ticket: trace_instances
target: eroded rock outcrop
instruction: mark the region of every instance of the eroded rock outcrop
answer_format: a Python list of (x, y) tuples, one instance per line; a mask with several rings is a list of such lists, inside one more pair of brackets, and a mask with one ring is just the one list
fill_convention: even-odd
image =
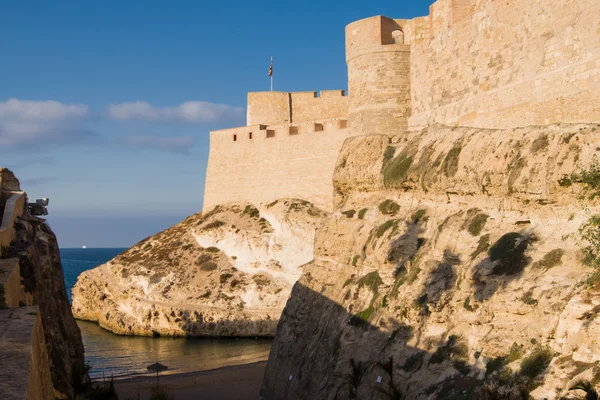
[[(74, 399), (77, 395), (75, 385), (87, 379), (84, 363), (84, 349), (79, 329), (71, 312), (67, 296), (57, 240), (51, 229), (44, 220), (30, 215), (27, 208), (25, 195), (20, 191), (19, 182), (10, 170), (0, 167), (0, 186), (3, 202), (0, 208), (4, 209), (4, 202), (13, 196), (21, 196), (8, 212), (0, 214), (0, 219), (9, 218), (10, 223), (3, 233), (7, 235), (11, 243), (2, 250), (3, 270), (19, 275), (14, 281), (4, 282), (11, 293), (4, 292), (7, 307), (0, 329), (4, 329), (3, 346), (12, 349), (3, 353), (2, 361), (6, 366), (4, 373), (10, 375), (11, 368), (15, 368), (23, 362), (22, 357), (31, 358), (21, 365), (29, 365), (29, 370), (17, 372), (23, 376), (2, 386), (1, 395), (9, 397), (18, 392), (24, 397), (46, 399)], [(18, 329), (24, 329), (22, 337), (18, 338)], [(8, 334), (12, 328), (13, 335)], [(22, 308), (31, 305), (38, 306)], [(28, 383), (20, 385), (21, 381)]]
[(292, 286), (300, 276), (302, 265), (312, 260), (315, 229), (321, 224), (326, 214), (305, 201), (283, 199), (267, 205), (235, 204), (220, 206), (205, 214), (195, 214), (177, 225), (143, 241), (104, 265), (81, 274), (73, 290), (73, 312), (76, 318), (98, 322), (103, 328), (119, 334), (138, 335), (200, 336), (273, 336), (282, 310)]
[[(271, 353), (261, 393), (265, 399), (325, 398), (332, 399), (422, 399), (561, 398), (577, 377), (600, 383), (600, 345), (598, 341), (600, 296), (589, 277), (594, 271), (583, 264), (577, 228), (589, 217), (578, 200), (578, 185), (566, 188), (558, 184), (561, 177), (591, 163), (600, 145), (599, 125), (557, 125), (506, 130), (486, 130), (437, 126), (399, 136), (375, 135), (348, 139), (340, 155), (334, 178), (337, 209), (317, 232), (314, 261), (306, 265), (283, 312)], [(597, 210), (598, 203), (589, 202), (590, 212)]]

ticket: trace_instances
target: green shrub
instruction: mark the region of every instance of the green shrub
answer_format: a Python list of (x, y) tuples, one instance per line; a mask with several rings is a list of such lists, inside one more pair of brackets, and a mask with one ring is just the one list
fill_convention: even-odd
[(384, 158), (384, 163), (386, 163), (394, 157), (395, 149), (393, 146), (387, 146), (386, 150), (385, 150), (383, 158)]
[(489, 242), (490, 236), (491, 235), (487, 234), (482, 236), (479, 239), (478, 245), (475, 251), (471, 254), (471, 259), (473, 260), (474, 259), (480, 254), (487, 251), (489, 248), (490, 244)]
[(233, 276), (231, 273), (224, 273), (220, 275), (220, 283), (223, 284), (230, 278)]
[(534, 263), (531, 267), (538, 268), (548, 269), (560, 264), (562, 260), (562, 256), (564, 255), (564, 250), (560, 249), (554, 249), (548, 253), (540, 260)]
[(515, 342), (511, 347), (507, 356), (499, 357), (489, 361), (486, 365), (486, 376), (487, 376), (500, 369), (504, 367), (505, 365), (517, 360), (522, 357), (523, 353), (523, 345), (519, 345)]
[(251, 205), (247, 205), (244, 210), (243, 213), (248, 215), (252, 218), (258, 218), (260, 214), (259, 210), (255, 207)]
[[(600, 163), (595, 155), (590, 165), (587, 169), (582, 168), (578, 171), (562, 177), (557, 183), (561, 186), (568, 187), (575, 183), (581, 184), (582, 188), (578, 198), (588, 212), (589, 210), (586, 204), (587, 200), (593, 200), (600, 196)], [(584, 263), (595, 268), (600, 268), (600, 215), (592, 215), (579, 229), (581, 240), (581, 249), (584, 254)]]
[(470, 312), (471, 312), (475, 311), (477, 307), (475, 307), (471, 306), (470, 301), (470, 297), (467, 297), (464, 302), (463, 305), (466, 310)]
[(381, 238), (386, 231), (391, 228), (394, 224), (395, 223), (397, 223), (396, 220), (388, 220), (377, 228), (375, 231), (375, 235), (377, 238)]
[(363, 219), (365, 215), (368, 210), (368, 208), (365, 208), (361, 209), (358, 213), (358, 217), (359, 219)]
[(593, 383), (589, 381), (581, 380), (577, 380), (569, 389), (569, 391), (580, 390), (584, 392), (586, 396), (579, 396), (575, 399), (584, 400), (599, 400), (600, 396), (595, 388)]
[(513, 362), (519, 359), (523, 356), (523, 345), (520, 345), (515, 342), (514, 342), (511, 347), (509, 351), (509, 354), (504, 358), (506, 358), (506, 362), (509, 363)]
[(379, 204), (379, 210), (382, 214), (387, 215), (394, 215), (399, 211), (400, 207), (397, 203), (389, 199), (386, 200)]
[(541, 373), (547, 368), (551, 361), (553, 357), (553, 352), (550, 348), (538, 346), (534, 350), (531, 355), (527, 357), (522, 361), (520, 370), (520, 374), (528, 377), (533, 379)]
[(220, 251), (220, 249), (216, 247), (212, 246), (205, 249), (205, 250), (209, 252), (216, 253)]
[(343, 287), (344, 288), (352, 283), (354, 280), (353, 278), (349, 278), (344, 282)]
[(585, 245), (582, 245), (581, 249), (584, 255), (584, 263), (595, 268), (600, 268), (600, 215), (593, 215), (578, 229)]
[(212, 259), (209, 255), (205, 254), (201, 254), (195, 261), (195, 265), (198, 266), (199, 266), (207, 262), (207, 261), (211, 261)]
[(389, 296), (385, 295), (382, 300), (381, 305), (382, 309), (383, 308), (387, 307), (388, 303), (388, 297)]
[(533, 288), (525, 292), (521, 298), (521, 299), (525, 304), (530, 305), (537, 305), (538, 303), (538, 301), (532, 297), (533, 292)]
[(500, 369), (503, 368), (506, 363), (506, 358), (504, 357), (498, 357), (489, 361), (486, 365), (486, 376), (487, 376)]
[(533, 155), (545, 149), (549, 146), (549, 143), (548, 138), (546, 134), (542, 134), (536, 138), (532, 143), (531, 148), (530, 146), (530, 151)]
[(493, 268), (492, 273), (496, 275), (513, 275), (521, 272), (529, 262), (529, 258), (525, 256), (525, 252), (530, 243), (530, 239), (523, 236), (515, 232), (511, 232), (504, 235), (495, 243), (490, 248), (488, 252), (490, 256), (491, 261), (498, 261), (498, 264)]
[(478, 236), (484, 228), (488, 218), (490, 216), (484, 213), (478, 213), (469, 222), (467, 230), (473, 236)]
[(215, 229), (224, 225), (225, 223), (222, 221), (216, 220), (202, 227), (202, 229), (207, 230)]
[(217, 269), (218, 268), (216, 263), (212, 262), (206, 262), (199, 266), (199, 268), (203, 271), (213, 271)]
[(257, 274), (252, 276), (252, 279), (258, 287), (262, 287), (267, 285), (270, 283), (270, 279), (265, 275), (259, 274)]
[(418, 266), (414, 265), (412, 265), (410, 269), (409, 274), (407, 277), (407, 283), (410, 284), (414, 283), (416, 281), (421, 270)]
[(356, 212), (354, 209), (350, 209), (352, 210), (343, 211), (342, 214), (346, 216), (348, 218), (353, 218)]
[(401, 285), (402, 285), (406, 282), (407, 278), (407, 271), (406, 267), (403, 265), (396, 271), (395, 276), (395, 281), (390, 292), (390, 296), (393, 298), (397, 298), (398, 291)]
[(419, 209), (413, 214), (411, 219), (413, 224), (416, 224), (422, 221), (427, 221), (428, 219), (428, 217), (426, 215), (426, 210), (424, 209)]
[(442, 164), (443, 171), (446, 177), (453, 177), (458, 170), (458, 164), (459, 158), (462, 148), (460, 145), (455, 145), (448, 153)]
[(468, 360), (468, 348), (463, 337), (455, 335), (449, 335), (447, 343), (443, 346), (439, 346), (437, 350), (432, 355), (429, 361), (430, 364), (438, 364), (446, 360), (452, 360), (454, 365), (462, 372), (463, 372), (465, 366), (464, 362)]
[(350, 317), (349, 322), (350, 325), (355, 326), (362, 326), (368, 323), (373, 313), (374, 309), (375, 308), (371, 305), (366, 309)]
[(383, 165), (383, 175), (384, 185), (387, 187), (391, 187), (395, 186), (399, 183), (402, 183), (406, 178), (409, 170), (413, 162), (413, 157), (407, 154), (404, 150), (403, 152), (393, 159)]
[(358, 288), (367, 287), (373, 293), (377, 295), (379, 286), (383, 284), (383, 282), (380, 276), (377, 271), (373, 271), (358, 279), (357, 284)]
[(355, 255), (353, 258), (352, 262), (352, 266), (356, 266), (357, 263), (360, 258), (360, 255)]

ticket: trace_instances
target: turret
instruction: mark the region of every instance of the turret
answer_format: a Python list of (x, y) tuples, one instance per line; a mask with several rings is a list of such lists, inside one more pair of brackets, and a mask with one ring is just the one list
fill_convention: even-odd
[(402, 20), (394, 20), (380, 15), (351, 23), (346, 28), (346, 59), (348, 67), (349, 109), (348, 122), (353, 135), (384, 133), (388, 134), (401, 133), (408, 128), (408, 118), (411, 112), (410, 87), (410, 46), (404, 43), (404, 31), (401, 25)]

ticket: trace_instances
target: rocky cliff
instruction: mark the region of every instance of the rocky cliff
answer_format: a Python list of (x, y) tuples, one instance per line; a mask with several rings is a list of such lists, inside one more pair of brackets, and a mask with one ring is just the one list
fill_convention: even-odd
[(119, 334), (137, 335), (202, 336), (273, 336), (283, 307), (293, 285), (301, 275), (301, 266), (312, 260), (315, 229), (321, 224), (326, 214), (305, 201), (283, 199), (267, 205), (235, 204), (218, 206), (208, 213), (195, 214), (175, 226), (145, 240), (103, 265), (80, 275), (74, 288), (72, 309), (76, 318), (98, 322), (103, 328)]
[[(36, 398), (72, 399), (76, 397), (75, 385), (85, 379), (84, 350), (80, 333), (70, 309), (65, 286), (58, 245), (55, 235), (43, 219), (30, 216), (26, 206), (21, 215), (18, 215), (12, 227), (12, 238), (9, 246), (3, 252), (1, 256), (9, 264), (17, 265), (20, 273), (20, 293), (15, 293), (19, 298), (19, 306), (36, 305), (39, 310), (37, 318), (41, 323), (35, 323), (35, 332), (23, 332), (23, 338), (34, 337), (32, 353), (39, 355), (32, 362), (31, 371), (20, 371), (21, 375), (29, 373), (29, 384), (41, 379), (40, 376), (50, 375), (52, 387), (50, 393), (43, 396), (39, 394), (32, 395)], [(20, 191), (19, 181), (9, 170), (0, 168), (0, 187), (5, 195), (10, 191)], [(14, 320), (19, 315), (36, 315), (37, 311), (27, 313), (17, 308), (6, 310)], [(10, 364), (12, 360), (5, 358), (3, 362)], [(24, 387), (21, 393), (25, 393), (28, 389)], [(22, 319), (32, 318), (28, 316)], [(25, 320), (24, 326), (28, 326)]]
[(324, 222), (316, 236), (314, 261), (304, 266), (302, 277), (295, 285), (280, 320), (261, 391), (264, 399), (495, 399), (555, 399), (564, 397), (570, 384), (579, 377), (600, 383), (600, 332), (598, 278), (582, 261), (578, 229), (597, 208), (597, 202), (586, 203), (586, 211), (578, 199), (579, 186), (562, 187), (559, 182), (563, 176), (591, 163), (600, 148), (599, 125), (558, 125), (507, 130), (487, 130), (436, 126), (398, 136), (376, 135), (347, 139), (338, 160), (334, 177), (336, 210)]

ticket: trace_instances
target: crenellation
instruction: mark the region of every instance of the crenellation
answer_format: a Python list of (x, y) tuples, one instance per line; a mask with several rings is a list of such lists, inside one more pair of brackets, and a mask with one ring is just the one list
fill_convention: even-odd
[[(346, 60), (348, 68), (348, 94), (342, 90), (325, 90), (320, 92), (260, 92), (248, 94), (248, 127), (212, 132), (206, 190), (205, 207), (222, 201), (265, 200), (284, 195), (319, 201), (321, 206), (328, 209), (332, 195), (331, 176), (337, 155), (345, 138), (360, 135), (379, 134), (394, 135), (436, 124), (501, 129), (558, 123), (600, 122), (600, 36), (600, 1), (594, 0), (543, 2), (539, 0), (438, 0), (429, 7), (429, 15), (411, 19), (398, 19), (376, 16), (353, 22), (346, 27)], [(229, 175), (240, 175), (235, 184), (247, 189), (224, 188), (224, 183), (232, 179)], [(298, 184), (297, 179), (306, 179), (308, 184)], [(258, 189), (245, 187), (249, 181)], [(238, 135), (233, 147), (232, 135)]]

